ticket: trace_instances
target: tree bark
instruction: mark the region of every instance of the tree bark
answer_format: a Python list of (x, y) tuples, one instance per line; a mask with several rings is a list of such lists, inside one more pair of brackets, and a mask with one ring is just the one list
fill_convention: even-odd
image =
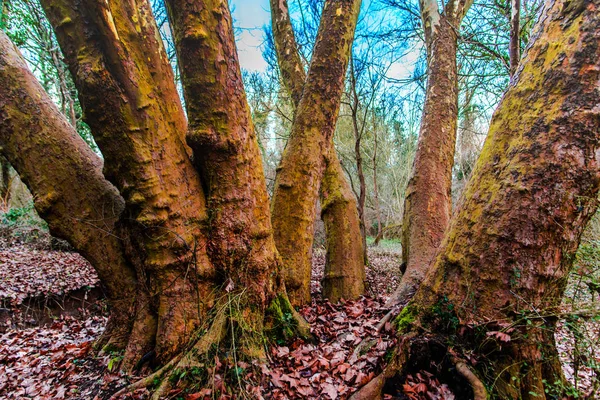
[[(276, 243), (285, 267), (286, 284), (293, 305), (305, 304), (310, 301), (310, 283), (315, 205), (328, 159), (334, 152), (330, 151), (344, 84), (344, 79), (361, 0), (346, 1), (330, 0), (325, 2), (312, 59), (302, 96), (297, 108), (291, 134), (278, 169), (272, 203), (272, 217)], [(346, 193), (336, 193), (329, 187), (331, 193), (323, 192), (323, 197), (328, 197), (327, 201), (347, 197)], [(333, 254), (338, 251), (338, 247), (328, 245), (329, 260), (338, 260)], [(335, 160), (329, 160), (333, 169), (330, 177), (337, 177), (341, 169), (335, 166)], [(330, 281), (338, 280), (337, 273), (332, 271)], [(343, 180), (335, 178), (337, 187), (343, 187)], [(336, 203), (347, 208), (348, 203)], [(334, 221), (325, 215), (324, 220)], [(324, 212), (333, 212), (331, 207)], [(341, 211), (339, 215), (349, 215)], [(331, 267), (341, 267), (337, 263)], [(331, 230), (328, 237), (336, 231)]]
[(42, 4), (53, 27), (78, 91), (85, 118), (105, 159), (104, 174), (119, 190), (126, 203), (123, 220), (128, 232), (126, 246), (129, 259), (134, 263), (140, 282), (147, 286), (152, 301), (151, 308), (156, 320), (155, 327), (151, 318), (141, 319), (135, 331), (139, 338), (130, 340), (131, 347), (126, 354), (126, 360), (139, 357), (153, 348), (160, 363), (173, 357), (187, 341), (213, 302), (210, 284), (214, 271), (206, 253), (206, 239), (202, 231), (206, 219), (205, 200), (199, 177), (189, 158), (184, 140), (186, 121), (177, 93), (171, 69), (147, 1), (113, 1), (109, 3), (99, 0), (42, 0)]
[(363, 121), (363, 126), (359, 128), (358, 115), (360, 103), (358, 96), (356, 84), (356, 79), (353, 60), (351, 55), (351, 71), (350, 75), (352, 95), (351, 116), (354, 135), (355, 140), (354, 151), (355, 158), (359, 183), (359, 188), (358, 205), (357, 205), (360, 224), (360, 230), (363, 247), (365, 263), (367, 260), (366, 250), (367, 246), (366, 237), (367, 236), (366, 229), (365, 204), (366, 200), (366, 181), (363, 169), (363, 161), (361, 149), (362, 138), (366, 122), (366, 112)]
[(294, 312), (289, 304), (281, 272), (281, 261), (275, 245), (270, 218), (269, 203), (259, 146), (249, 112), (236, 50), (231, 17), (227, 2), (216, 0), (193, 3), (183, 0), (168, 0), (167, 5), (174, 34), (187, 108), (190, 121), (187, 139), (194, 153), (194, 159), (205, 185), (208, 204), (210, 238), (208, 244), (210, 257), (219, 275), (224, 277), (229, 295), (240, 294), (239, 311), (229, 316), (230, 323), (242, 331), (239, 340), (242, 354), (253, 358), (265, 356), (261, 337), (270, 320), (269, 309), (275, 302), (286, 312)]
[(402, 258), (406, 268), (398, 288), (392, 295), (386, 306), (390, 306), (407, 301), (417, 289), (434, 257), (450, 220), (452, 168), (454, 161), (458, 115), (458, 87), (456, 53), (457, 49), (457, 30), (470, 5), (469, 1), (458, 0), (447, 2), (444, 12), (440, 14), (436, 1), (421, 1), (421, 13), (425, 30), (425, 35), (428, 57), (428, 77), (426, 95), (417, 148), (411, 176), (407, 187), (404, 208), (402, 235)]
[[(492, 120), (488, 137), (458, 210), (454, 216), (434, 265), (409, 305), (402, 312), (395, 322), (403, 336), (397, 355), (415, 350), (416, 338), (425, 336), (428, 340), (462, 353), (477, 361), (469, 367), (495, 396), (504, 399), (546, 399), (546, 389), (563, 380), (554, 340), (554, 330), (567, 280), (583, 230), (597, 209), (600, 184), (600, 49), (600, 4), (599, 0), (572, 2), (558, 0), (547, 4), (537, 29), (536, 40), (526, 53), (510, 86)], [(396, 360), (395, 371), (409, 367), (410, 360)], [(374, 398), (359, 394), (354, 398)], [(383, 378), (394, 375), (390, 369)]]
[[(321, 214), (326, 229), (326, 263), (322, 284), (323, 296), (335, 302), (341, 299), (355, 299), (364, 293), (364, 271), (365, 259), (360, 247), (360, 231), (356, 200), (345, 176), (332, 142), (327, 158), (325, 170), (320, 190)], [(286, 0), (271, 0), (272, 24), (279, 67), (283, 83), (293, 102), (296, 109), (302, 97), (306, 76), (295, 39)], [(310, 289), (310, 280), (304, 283)]]
[(29, 70), (24, 59), (5, 34), (0, 31), (0, 142), (3, 152), (34, 196), (36, 210), (47, 223), (53, 235), (65, 239), (85, 257), (94, 267), (107, 290), (107, 295), (111, 308), (111, 317), (104, 342), (121, 349), (126, 345), (132, 325), (136, 295), (136, 278), (132, 267), (124, 256), (122, 243), (116, 225), (125, 205), (117, 191), (102, 175), (102, 161), (79, 136), (56, 107)]
[(510, 46), (509, 50), (510, 64), (510, 75), (513, 76), (518, 66), (520, 58), (520, 16), (521, 0), (511, 0), (510, 34)]

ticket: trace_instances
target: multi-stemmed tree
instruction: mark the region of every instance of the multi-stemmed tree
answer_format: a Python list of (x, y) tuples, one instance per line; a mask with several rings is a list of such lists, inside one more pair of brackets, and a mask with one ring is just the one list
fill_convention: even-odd
[[(207, 353), (225, 347), (246, 358), (264, 358), (263, 335), (306, 335), (306, 326), (288, 301), (282, 272), (290, 260), (281, 261), (276, 246), (260, 155), (245, 96), (227, 1), (211, 0), (167, 0), (184, 91), (187, 118), (179, 100), (171, 69), (147, 0), (41, 0), (77, 87), (85, 118), (105, 159), (100, 159), (79, 136), (32, 75), (16, 48), (0, 32), (0, 143), (4, 153), (34, 194), (36, 208), (55, 235), (65, 238), (92, 263), (106, 288), (112, 314), (100, 346), (124, 350), (123, 369), (129, 369), (152, 356), (164, 368), (136, 385), (149, 383), (166, 372), (200, 365)], [(600, 178), (600, 25), (599, 0), (548, 2), (535, 37), (493, 119), (484, 149), (436, 256), (424, 268), (429, 271), (411, 301), (395, 321), (402, 339), (389, 367), (358, 393), (356, 398), (377, 398), (388, 381), (421, 360), (450, 361), (472, 386), (478, 400), (493, 392), (501, 398), (544, 398), (547, 386), (563, 380), (553, 339), (557, 310), (583, 227), (596, 210)], [(314, 209), (335, 122), (359, 1), (327, 0), (308, 75), (297, 109), (291, 140), (306, 143), (284, 162), (277, 179), (274, 207), (284, 207), (303, 197), (303, 207), (288, 209), (292, 229), (312, 225)], [(469, 4), (451, 1), (443, 8), (452, 21), (445, 21), (423, 2), (422, 11), (432, 46), (456, 46), (434, 35), (454, 35), (452, 29)], [(449, 109), (434, 103), (440, 88), (429, 83), (426, 117), (440, 108), (445, 120), (453, 117), (454, 97), (442, 101)], [(430, 203), (445, 212), (449, 200), (442, 190), (439, 202)], [(439, 151), (422, 137), (420, 152)], [(154, 395), (165, 393), (172, 380), (164, 379)], [(454, 60), (432, 56), (429, 67)], [(445, 78), (443, 87), (454, 92), (453, 84)], [(426, 214), (439, 210), (426, 207), (419, 211)]]
[(4, 152), (34, 193), (36, 207), (54, 234), (64, 238), (89, 259), (107, 288), (111, 311), (109, 325), (100, 343), (106, 348), (125, 349), (122, 368), (129, 369), (150, 353), (161, 364), (181, 358), (182, 350), (192, 345), (206, 349), (229, 331), (240, 354), (259, 358), (264, 352), (261, 339), (265, 329), (277, 329), (284, 334), (296, 333), (303, 324), (288, 301), (281, 273), (281, 262), (275, 246), (260, 155), (247, 107), (232, 31), (230, 11), (226, 2), (168, 2), (184, 85), (188, 120), (178, 98), (172, 72), (147, 2), (51, 0), (42, 2), (80, 94), (85, 116), (105, 159), (101, 161), (78, 136), (43, 91), (10, 41), (3, 35), (0, 57), (1, 99), (0, 133)]
[[(322, 284), (324, 296), (335, 302), (341, 299), (354, 299), (364, 293), (365, 265), (364, 246), (356, 200), (345, 175), (333, 145), (333, 136), (340, 106), (344, 80), (361, 1), (354, 2), (353, 8), (347, 12), (343, 37), (331, 37), (331, 43), (326, 46), (322, 43), (315, 47), (315, 51), (308, 76), (305, 71), (297, 46), (286, 0), (270, 0), (273, 34), (282, 83), (288, 92), (295, 108), (301, 110), (294, 118), (291, 137), (282, 159), (273, 202), (273, 222), (276, 229), (275, 235), (277, 246), (286, 262), (288, 292), (294, 289), (293, 303), (303, 304), (310, 299), (311, 258), (315, 216), (313, 203), (319, 196), (326, 233), (326, 265)], [(325, 8), (321, 23), (326, 25), (331, 18), (327, 14), (339, 11)], [(287, 186), (283, 181), (293, 178), (293, 188)], [(299, 108), (304, 97), (310, 105)], [(332, 59), (332, 50), (336, 56)], [(306, 195), (298, 196), (302, 191)], [(329, 27), (322, 25), (323, 30)]]

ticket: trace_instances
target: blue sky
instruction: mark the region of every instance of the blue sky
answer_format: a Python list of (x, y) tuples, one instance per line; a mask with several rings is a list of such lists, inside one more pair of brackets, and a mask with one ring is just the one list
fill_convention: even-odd
[(237, 44), (240, 60), (241, 68), (251, 71), (264, 71), (266, 67), (266, 63), (263, 58), (260, 46), (264, 39), (263, 26), (270, 24), (269, 0), (230, 0), (230, 4), (233, 9), (234, 26), (242, 31), (237, 36)]
[[(269, 0), (230, 0), (230, 5), (233, 10), (234, 25), (238, 30), (236, 36), (238, 52), (242, 69), (253, 71), (264, 72), (268, 66), (262, 56), (261, 44), (264, 42), (264, 26), (271, 24)], [(392, 65), (387, 75), (392, 78), (401, 79), (406, 78), (412, 74), (415, 62), (419, 53), (418, 48), (414, 51), (405, 55), (402, 59)], [(369, 8), (370, 1), (363, 1), (363, 8), (362, 12)], [(385, 13), (377, 16), (378, 19), (385, 15), (385, 18), (389, 18), (389, 14)]]

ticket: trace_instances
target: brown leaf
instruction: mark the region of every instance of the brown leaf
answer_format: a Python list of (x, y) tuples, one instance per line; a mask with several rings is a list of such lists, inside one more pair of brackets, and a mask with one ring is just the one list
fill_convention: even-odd
[(327, 383), (326, 383), (322, 385), (321, 392), (323, 394), (327, 394), (331, 400), (336, 400), (338, 397), (338, 392), (335, 386), (331, 384)]
[(490, 331), (485, 334), (488, 336), (492, 336), (499, 340), (503, 342), (510, 342), (511, 340), (511, 336), (503, 332), (497, 331)]

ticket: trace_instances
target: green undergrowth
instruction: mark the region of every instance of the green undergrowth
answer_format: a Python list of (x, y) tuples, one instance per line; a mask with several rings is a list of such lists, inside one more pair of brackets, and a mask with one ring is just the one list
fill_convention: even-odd
[[(384, 238), (379, 241), (378, 247), (383, 250), (396, 251), (401, 251), (401, 244), (400, 239), (394, 238)], [(369, 236), (367, 238), (367, 245), (373, 248), (374, 244), (375, 237)]]
[(55, 250), (72, 251), (71, 247), (66, 241), (55, 238), (50, 235), (47, 224), (37, 215), (32, 201), (23, 207), (12, 207), (4, 212), (0, 212), (0, 246), (7, 247), (18, 245), (25, 245), (28, 247), (39, 250)]

